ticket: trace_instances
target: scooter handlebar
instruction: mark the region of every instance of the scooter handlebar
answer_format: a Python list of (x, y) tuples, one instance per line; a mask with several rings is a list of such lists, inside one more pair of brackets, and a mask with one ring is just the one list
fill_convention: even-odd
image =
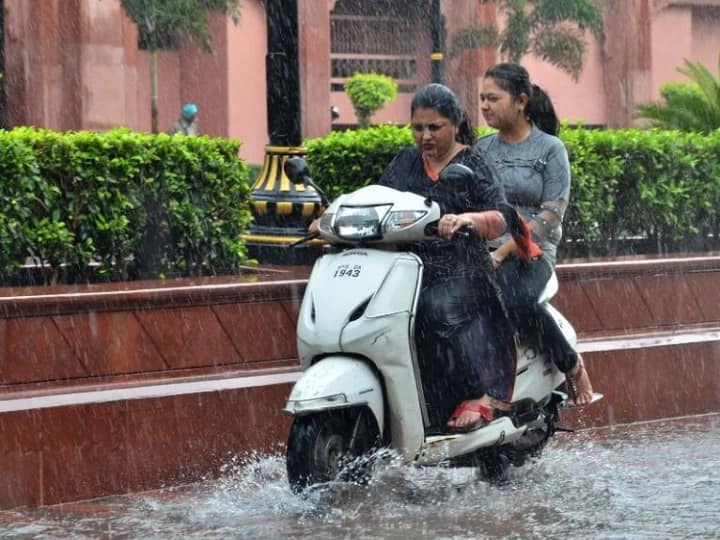
[(293, 248), (304, 243), (320, 237), (320, 233), (318, 232), (313, 232), (298, 240), (292, 243), (287, 246), (289, 248)]
[[(473, 236), (472, 232), (474, 228), (472, 225), (464, 225), (454, 233), (453, 238), (460, 238), (466, 240), (470, 240)], [(425, 234), (428, 236), (439, 236), (438, 231), (438, 222), (434, 222), (429, 224), (425, 228)]]

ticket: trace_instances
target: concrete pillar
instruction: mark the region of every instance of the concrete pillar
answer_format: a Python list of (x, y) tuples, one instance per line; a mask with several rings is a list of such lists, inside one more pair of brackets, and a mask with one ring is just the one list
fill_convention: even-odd
[(81, 127), (81, 80), (79, 75), (80, 57), (78, 34), (80, 23), (80, 0), (6, 0), (5, 5), (5, 81), (7, 96), (8, 126), (23, 125), (36, 125), (58, 130), (77, 129)]
[(301, 132), (303, 137), (310, 138), (322, 136), (331, 130), (330, 101), (330, 12), (334, 3), (314, 0), (300, 0), (298, 4), (299, 30)]
[(604, 76), (607, 110), (607, 126), (611, 128), (632, 126), (635, 103), (651, 100), (652, 95), (651, 58), (651, 25), (649, 0), (606, 0), (604, 7), (605, 21), (604, 28), (605, 38), (603, 52)]
[[(470, 117), (472, 124), (476, 126), (480, 124), (480, 108), (479, 95), (484, 71), (497, 62), (497, 53), (492, 47), (465, 51), (458, 57), (454, 59), (446, 59), (445, 66), (446, 73), (445, 84), (455, 91)], [(450, 45), (450, 38), (459, 30), (470, 25), (483, 25), (492, 24), (495, 19), (495, 6), (491, 3), (482, 3), (475, 0), (443, 0), (441, 7), (442, 14), (445, 22), (446, 46)]]

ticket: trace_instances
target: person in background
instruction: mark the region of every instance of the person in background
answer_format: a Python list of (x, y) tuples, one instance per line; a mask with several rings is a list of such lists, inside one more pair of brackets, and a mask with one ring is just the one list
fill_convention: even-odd
[(558, 138), (559, 124), (552, 102), (541, 88), (531, 82), (527, 70), (518, 64), (502, 63), (489, 68), (484, 75), (481, 96), (481, 111), (487, 124), (499, 131), (478, 139), (475, 148), (488, 157), (500, 176), (508, 200), (523, 216), (530, 225), (533, 237), (542, 248), (543, 254), (539, 260), (527, 262), (518, 258), (516, 241), (507, 234), (491, 242), (491, 257), (505, 304), (518, 331), (541, 336), (541, 343), (546, 346), (559, 369), (565, 373), (571, 405), (581, 406), (592, 402), (593, 389), (581, 356), (566, 339), (552, 317), (538, 306), (537, 300), (552, 274), (556, 261), (557, 246), (561, 238), (563, 217), (569, 201), (571, 182), (569, 159), (564, 143)]
[(174, 134), (178, 133), (186, 135), (197, 135), (198, 133), (197, 121), (198, 109), (196, 104), (192, 103), (187, 103), (182, 107), (180, 118), (170, 127), (169, 134)]

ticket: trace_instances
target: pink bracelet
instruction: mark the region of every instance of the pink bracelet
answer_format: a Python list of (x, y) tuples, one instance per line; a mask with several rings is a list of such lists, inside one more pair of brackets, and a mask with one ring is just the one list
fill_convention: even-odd
[(494, 239), (500, 236), (505, 232), (506, 226), (505, 220), (500, 212), (496, 211), (481, 212), (481, 217), (485, 220), (486, 228), (486, 233), (485, 237), (490, 240)]

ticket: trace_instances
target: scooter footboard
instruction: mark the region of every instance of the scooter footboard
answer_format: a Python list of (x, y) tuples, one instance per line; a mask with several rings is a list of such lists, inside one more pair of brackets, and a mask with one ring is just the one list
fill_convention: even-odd
[(384, 414), (382, 385), (378, 376), (367, 363), (357, 358), (336, 355), (324, 358), (306, 369), (293, 388), (283, 411), (289, 415), (298, 416), (322, 411), (359, 406), (368, 406), (374, 415), (381, 434), (384, 428)]

